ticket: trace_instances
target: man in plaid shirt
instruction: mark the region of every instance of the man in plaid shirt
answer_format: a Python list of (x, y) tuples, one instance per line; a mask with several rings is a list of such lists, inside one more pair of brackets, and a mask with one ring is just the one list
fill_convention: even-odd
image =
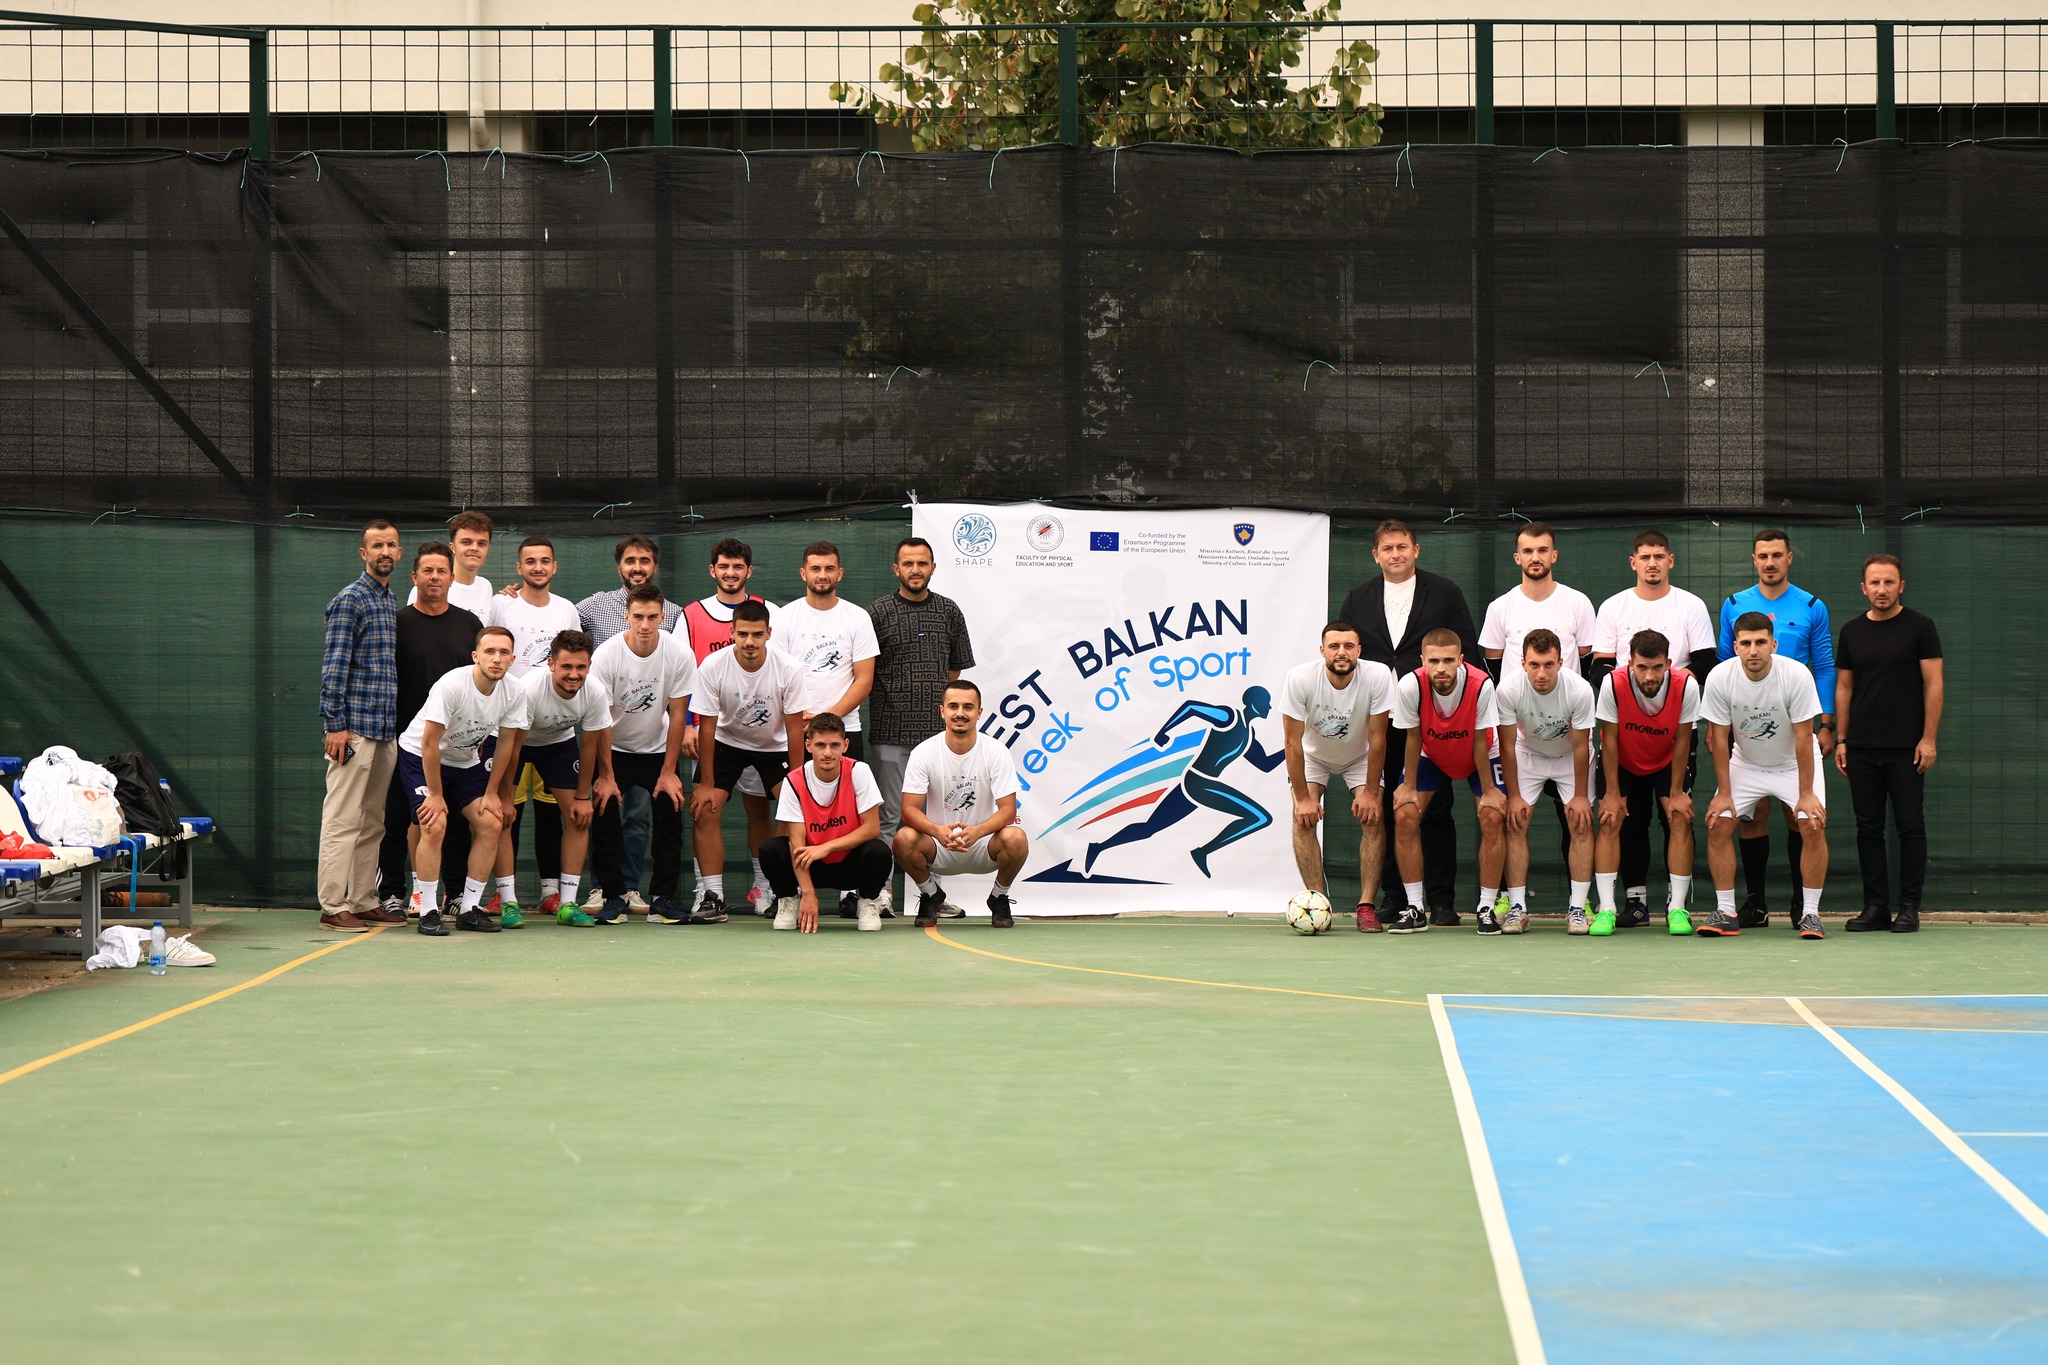
[(404, 923), (404, 914), (382, 909), (377, 898), (376, 857), (382, 834), (385, 799), (396, 764), (397, 716), (396, 601), (388, 585), (401, 553), (399, 533), (389, 521), (375, 520), (364, 527), (358, 551), (365, 571), (326, 607), (320, 702), (327, 766), (317, 878), (321, 928), (340, 933), (365, 933), (372, 924)]

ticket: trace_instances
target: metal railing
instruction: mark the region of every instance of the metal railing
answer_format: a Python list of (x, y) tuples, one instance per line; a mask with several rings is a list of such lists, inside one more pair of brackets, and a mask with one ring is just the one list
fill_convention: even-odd
[[(1291, 25), (1068, 24), (1029, 28), (649, 26), (442, 28), (185, 26), (0, 11), (0, 146), (163, 146), (272, 155), (315, 149), (583, 152), (630, 145), (911, 149), (928, 146), (1184, 141), (1244, 146), (1475, 142), (1545, 146), (1667, 144), (1702, 140), (1825, 144), (1897, 137), (1926, 142), (2047, 133), (2048, 23), (1303, 22)], [(1312, 126), (1276, 128), (1261, 118), (1291, 100)], [(1250, 90), (1238, 79), (1249, 56), (1263, 78)], [(1370, 115), (1335, 128), (1346, 102)]]

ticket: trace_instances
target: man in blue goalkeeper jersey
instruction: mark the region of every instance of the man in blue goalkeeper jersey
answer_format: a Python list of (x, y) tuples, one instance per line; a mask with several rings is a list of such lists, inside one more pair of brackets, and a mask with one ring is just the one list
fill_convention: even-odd
[[(1718, 654), (1723, 661), (1734, 656), (1734, 621), (1747, 612), (1760, 612), (1773, 621), (1777, 657), (1799, 661), (1812, 672), (1823, 707), (1833, 708), (1835, 679), (1834, 653), (1828, 609), (1818, 597), (1791, 584), (1789, 574), (1793, 556), (1788, 533), (1778, 528), (1759, 531), (1753, 539), (1752, 556), (1758, 584), (1729, 595), (1720, 607)], [(1740, 928), (1767, 926), (1769, 916), (1764, 891), (1770, 847), (1768, 820), (1771, 803), (1763, 803), (1740, 827), (1741, 866), (1747, 895), (1738, 913)], [(1802, 841), (1799, 829), (1787, 818), (1787, 841), (1793, 880), (1792, 917), (1798, 919)], [(1814, 732), (1824, 757), (1831, 755), (1837, 739), (1834, 713), (1829, 709), (1815, 719)]]

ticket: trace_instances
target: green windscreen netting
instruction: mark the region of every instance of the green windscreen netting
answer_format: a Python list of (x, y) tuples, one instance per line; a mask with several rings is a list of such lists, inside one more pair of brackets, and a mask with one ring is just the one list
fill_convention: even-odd
[[(323, 779), (317, 697), (323, 604), (358, 573), (354, 532), (285, 526), (17, 516), (0, 520), (0, 753), (32, 754), (62, 743), (91, 758), (138, 747), (154, 753), (182, 808), (219, 821), (218, 843), (198, 854), (202, 895), (230, 903), (310, 905)], [(1883, 549), (1904, 555), (1908, 603), (1936, 618), (1947, 656), (1947, 708), (1938, 763), (1929, 779), (1930, 909), (2033, 909), (2044, 869), (2042, 659), (2048, 530), (1915, 524), (1905, 529), (1795, 528), (1794, 582), (1827, 600), (1836, 626), (1863, 605), (1855, 587), (1862, 558)], [(863, 605), (893, 589), (887, 559), (909, 523), (901, 512), (834, 521), (784, 521), (660, 535), (664, 585), (676, 598), (704, 595), (709, 545), (736, 534), (756, 550), (755, 589), (780, 602), (798, 596), (798, 551), (819, 537), (838, 543), (849, 571), (841, 595)], [(1458, 581), (1475, 611), (1514, 582), (1511, 521), (1492, 531), (1458, 523), (1424, 533), (1423, 565)], [(1710, 602), (1750, 583), (1751, 524), (1665, 523), (1678, 555), (1677, 582)], [(1599, 601), (1633, 583), (1626, 564), (1631, 528), (1563, 529), (1558, 577)], [(596, 533), (557, 537), (558, 591), (575, 597), (616, 585), (611, 546), (632, 525), (623, 518)], [(1845, 784), (1831, 783), (1831, 905), (1859, 905), (1853, 826)], [(1372, 569), (1369, 527), (1340, 525), (1333, 531), (1331, 608)], [(1560, 908), (1563, 881), (1550, 814), (1539, 811), (1531, 841), (1541, 905)], [(1355, 857), (1356, 827), (1334, 801), (1326, 841), (1342, 895)], [(504, 584), (519, 532), (502, 524), (486, 574)], [(407, 550), (441, 528), (406, 526)], [(1773, 853), (1772, 885), (1783, 887), (1783, 848)]]

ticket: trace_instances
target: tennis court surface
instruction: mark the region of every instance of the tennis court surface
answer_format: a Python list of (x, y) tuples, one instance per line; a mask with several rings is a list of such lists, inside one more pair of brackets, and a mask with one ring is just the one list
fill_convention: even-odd
[(1841, 935), (1801, 944), (1783, 925), (1716, 944), (1648, 932), (1574, 941), (1556, 927), (1504, 942), (1441, 929), (1411, 938), (1297, 937), (1272, 920), (1136, 919), (854, 934), (849, 923), (804, 940), (750, 920), (712, 928), (532, 929), (493, 937), (323, 939), (303, 912), (221, 912), (201, 919), (218, 967), (168, 976), (107, 973), (0, 1005), (0, 1221), (11, 1253), (0, 1287), (9, 1361), (732, 1358), (740, 1360), (2041, 1360), (2048, 1345), (2048, 927), (1932, 925), (1916, 938)]

